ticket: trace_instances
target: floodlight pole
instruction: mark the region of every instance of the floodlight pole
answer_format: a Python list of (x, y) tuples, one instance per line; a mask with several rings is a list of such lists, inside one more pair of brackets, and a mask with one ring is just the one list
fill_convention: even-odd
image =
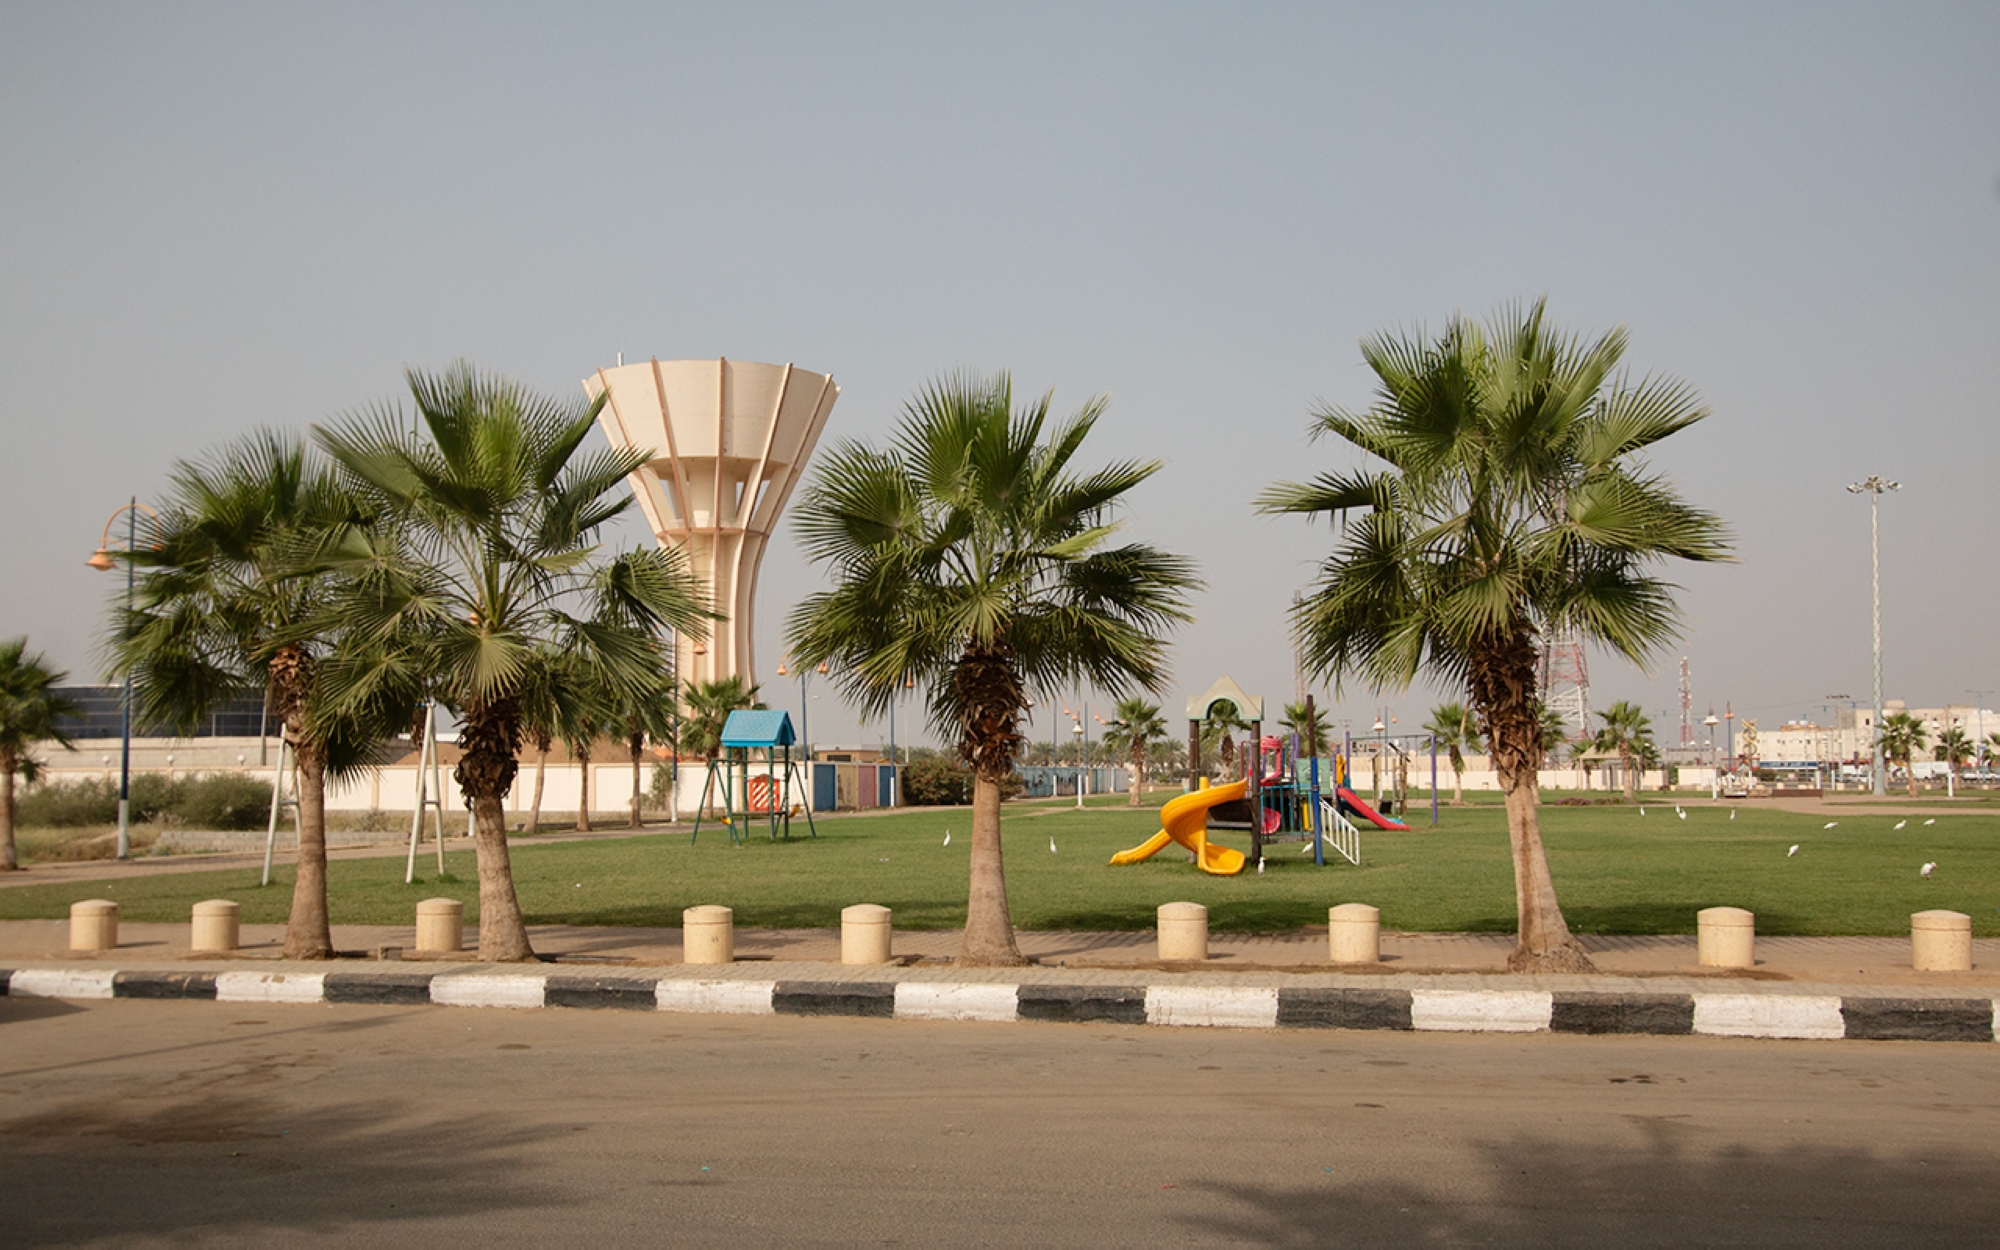
[(1882, 493), (1900, 489), (1900, 483), (1872, 475), (1863, 481), (1846, 487), (1852, 493), (1866, 493), (1870, 495), (1874, 706), (1872, 732), (1872, 758), (1871, 793), (1878, 798), (1886, 795), (1883, 725), (1884, 707), (1881, 670), (1881, 645), (1879, 567), (1879, 500)]

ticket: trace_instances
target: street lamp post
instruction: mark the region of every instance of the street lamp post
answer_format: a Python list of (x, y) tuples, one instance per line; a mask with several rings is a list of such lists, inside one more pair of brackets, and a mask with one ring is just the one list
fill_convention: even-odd
[(1986, 697), (1995, 692), (1987, 690), (1966, 690), (1975, 696), (1976, 733), (1975, 748), (1976, 767), (1983, 772), (1986, 767), (1986, 738), (1983, 723), (1983, 704)]
[(1713, 712), (1711, 704), (1711, 710), (1703, 722), (1708, 731), (1708, 742), (1711, 760), (1711, 801), (1715, 801), (1719, 795), (1719, 761), (1716, 756), (1715, 743), (1715, 728), (1719, 721)]
[(1846, 487), (1852, 493), (1869, 493), (1871, 509), (1871, 548), (1874, 702), (1873, 723), (1871, 727), (1872, 749), (1871, 793), (1877, 797), (1885, 795), (1884, 746), (1882, 734), (1883, 704), (1881, 665), (1880, 593), (1879, 584), (1879, 500), (1882, 493), (1900, 490), (1900, 483), (1872, 475), (1863, 481)]
[[(121, 705), (121, 757), (116, 859), (129, 859), (130, 845), (129, 801), (131, 768), (132, 687), (131, 667), (128, 663), (125, 667)], [(136, 549), (136, 519), (141, 506), (134, 496), (127, 505), (115, 511), (107, 521), (97, 550), (86, 564), (103, 572), (115, 568), (118, 562), (110, 545), (112, 527), (121, 514), (128, 520), (127, 542), (122, 551), (127, 574), (124, 628), (129, 628), (134, 599), (135, 573), (132, 554)], [(150, 508), (145, 508), (148, 513), (157, 517)]]

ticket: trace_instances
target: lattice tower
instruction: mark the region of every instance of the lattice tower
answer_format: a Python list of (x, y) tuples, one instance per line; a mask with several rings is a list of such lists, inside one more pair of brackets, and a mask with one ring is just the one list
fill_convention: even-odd
[(1581, 741), (1589, 736), (1590, 701), (1587, 663), (1581, 638), (1572, 628), (1560, 627), (1550, 631), (1546, 636), (1540, 659), (1539, 687), (1543, 705), (1556, 711), (1569, 727), (1571, 740)]

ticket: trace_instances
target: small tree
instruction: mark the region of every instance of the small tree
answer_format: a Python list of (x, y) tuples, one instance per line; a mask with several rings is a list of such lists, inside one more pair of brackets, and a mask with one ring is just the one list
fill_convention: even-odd
[(1302, 746), (1309, 746), (1312, 754), (1324, 758), (1329, 752), (1331, 736), (1330, 716), (1323, 707), (1313, 706), (1308, 716), (1308, 703), (1286, 703), (1279, 725), (1285, 732), (1298, 738)]
[(1973, 743), (1971, 737), (1960, 727), (1950, 727), (1941, 732), (1933, 752), (1933, 758), (1946, 763), (1956, 785), (1959, 770), (1973, 755)]
[(1619, 701), (1598, 715), (1605, 721), (1592, 740), (1593, 750), (1615, 752), (1620, 760), (1624, 796), (1628, 803), (1636, 799), (1635, 761), (1641, 753), (1641, 744), (1651, 741), (1650, 720), (1637, 705), (1628, 701)]
[(1885, 715), (1881, 728), (1883, 751), (1890, 762), (1902, 765), (1906, 771), (1909, 797), (1917, 797), (1918, 783), (1912, 761), (1928, 744), (1928, 731), (1921, 720), (1905, 711)]
[(688, 751), (701, 754), (711, 763), (719, 757), (722, 734), (729, 714), (734, 711), (762, 707), (758, 699), (761, 687), (737, 676), (694, 683), (686, 688), (685, 699), (686, 716), (681, 725), (681, 746)]
[(1464, 806), (1462, 794), (1462, 776), (1464, 769), (1464, 753), (1466, 749), (1479, 750), (1480, 743), (1476, 719), (1463, 703), (1451, 702), (1437, 706), (1423, 728), (1433, 735), (1437, 745), (1445, 749), (1454, 775), (1453, 806)]
[(1151, 743), (1167, 736), (1168, 727), (1160, 715), (1160, 706), (1137, 697), (1129, 697), (1118, 702), (1115, 711), (1115, 720), (1109, 725), (1104, 736), (1104, 746), (1108, 751), (1124, 753), (1128, 758), (1131, 773), (1130, 806), (1140, 806), (1147, 756)]
[(911, 403), (886, 449), (845, 442), (826, 458), (796, 511), (796, 523), (809, 558), (831, 570), (834, 588), (806, 599), (787, 622), (791, 649), (802, 663), (836, 662), (840, 684), (866, 715), (881, 714), (911, 675), (927, 690), (932, 723), (975, 772), (968, 909), (960, 962), (969, 965), (1021, 965), (1006, 896), (1000, 814), (1003, 789), (1013, 782), (1027, 687), (1157, 691), (1166, 680), (1164, 630), (1188, 618), (1185, 593), (1197, 584), (1191, 564), (1145, 545), (1114, 546), (1113, 508), (1160, 466), (1129, 462), (1081, 473), (1072, 464), (1104, 407), (1095, 399), (1068, 420), (1051, 422), (1049, 396), (1016, 410), (1009, 378), (958, 376), (932, 384)]
[(1652, 567), (1670, 558), (1706, 561), (1728, 558), (1727, 533), (1718, 518), (1689, 505), (1641, 459), (1649, 447), (1704, 418), (1706, 410), (1683, 384), (1667, 379), (1629, 382), (1615, 374), (1627, 340), (1622, 329), (1587, 343), (1558, 333), (1539, 302), (1480, 324), (1454, 317), (1440, 336), (1385, 336), (1364, 342), (1363, 354), (1378, 383), (1374, 407), (1358, 413), (1325, 407), (1315, 416), (1315, 434), (1338, 438), (1370, 461), (1302, 484), (1278, 484), (1262, 496), (1264, 510), (1329, 516), (1340, 536), (1312, 594), (1294, 611), (1294, 632), (1309, 670), (1336, 679), (1357, 674), (1376, 689), (1405, 689), (1423, 671), (1468, 691), (1506, 795), (1518, 914), (1517, 948), (1508, 965), (1516, 971), (1583, 971), (1592, 967), (1564, 921), (1546, 861), (1535, 806), (1542, 747), (1537, 670), (1542, 639), (1560, 629), (1641, 662), (1676, 634), (1672, 587)]
[(1225, 781), (1233, 778), (1236, 770), (1237, 750), (1233, 736), (1234, 732), (1250, 730), (1250, 724), (1243, 719), (1237, 706), (1232, 700), (1221, 699), (1211, 704), (1200, 728), (1204, 757), (1213, 749), (1219, 762), (1218, 776)]
[(289, 435), (260, 430), (200, 462), (179, 462), (148, 542), (126, 556), (138, 566), (133, 610), (118, 612), (113, 633), (117, 667), (133, 677), (135, 717), (187, 733), (218, 704), (246, 690), (262, 691), (293, 755), (299, 823), (297, 862), (284, 948), (288, 959), (329, 959), (333, 954), (328, 907), (325, 823), (325, 783), (369, 762), (376, 740), (410, 725), (414, 700), (406, 689), (378, 689), (335, 716), (323, 705), (319, 673), (337, 645), (359, 656), (367, 642), (340, 638), (340, 628), (324, 616), (338, 584), (323, 559), (327, 546), (365, 533), (375, 518), (365, 503), (342, 489), (327, 464)]
[(557, 662), (587, 666), (613, 690), (643, 691), (657, 669), (656, 639), (666, 627), (704, 635), (714, 614), (678, 551), (645, 548), (602, 558), (598, 533), (634, 504), (624, 482), (651, 454), (630, 448), (583, 452), (602, 404), (551, 400), (461, 364), (441, 375), (406, 375), (427, 439), (412, 434), (410, 419), (391, 404), (318, 431), (319, 440), (344, 470), (346, 487), (394, 522), (345, 544), (335, 555), (347, 588), (330, 614), (346, 638), (366, 643), (366, 650), (337, 652), (321, 672), (328, 706), (339, 711), (395, 690), (433, 694), (460, 715), (463, 756), (453, 774), (473, 811), (479, 879), (479, 955), (487, 961), (525, 961), (535, 957), (511, 876), (503, 803), (516, 778), (524, 725), (524, 703)]
[(57, 727), (58, 718), (79, 712), (77, 703), (53, 692), (52, 687), (66, 679), (67, 673), (49, 668), (41, 654), (27, 654), (25, 637), (0, 642), (0, 871), (19, 870), (16, 842), (16, 777), (31, 783), (40, 777), (41, 763), (32, 752), (38, 744), (49, 741), (65, 749), (73, 749), (70, 738)]

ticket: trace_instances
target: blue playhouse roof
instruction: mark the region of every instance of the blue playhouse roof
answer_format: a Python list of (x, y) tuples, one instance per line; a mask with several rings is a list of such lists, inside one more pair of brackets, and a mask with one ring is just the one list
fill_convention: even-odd
[(735, 710), (728, 715), (721, 737), (721, 746), (725, 748), (756, 748), (794, 745), (796, 739), (788, 713), (780, 710)]

